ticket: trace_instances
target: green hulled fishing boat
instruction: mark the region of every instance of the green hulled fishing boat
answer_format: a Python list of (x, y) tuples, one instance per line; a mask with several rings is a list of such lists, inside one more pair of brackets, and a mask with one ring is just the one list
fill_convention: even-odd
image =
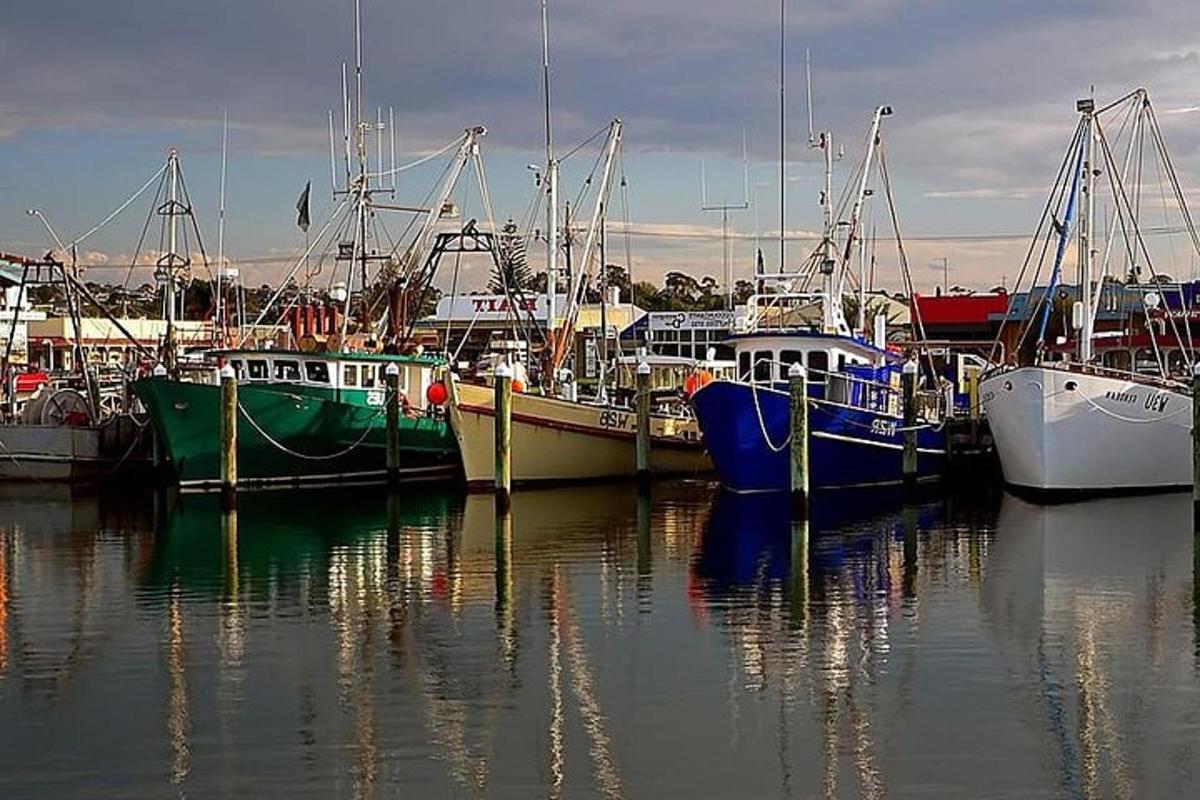
[(248, 485), (381, 481), (386, 475), (386, 369), (393, 364), (399, 369), (401, 477), (408, 480), (452, 478), (460, 468), (457, 448), (442, 406), (427, 400), (443, 361), (422, 356), (254, 350), (213, 352), (208, 365), (191, 373), (192, 380), (153, 376), (135, 382), (134, 391), (145, 406), (161, 438), (180, 487), (195, 489), (216, 488), (219, 484), (219, 436), (220, 390), (217, 377), (218, 361), (231, 365), (238, 379), (238, 482)]

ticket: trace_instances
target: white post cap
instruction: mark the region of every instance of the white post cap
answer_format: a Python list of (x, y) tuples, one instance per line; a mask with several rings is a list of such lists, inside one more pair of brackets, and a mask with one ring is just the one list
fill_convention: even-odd
[(152, 371), (152, 375), (156, 377), (162, 377), (167, 375), (168, 371), (166, 367), (161, 363), (157, 363), (154, 367)]
[(916, 360), (908, 360), (903, 364), (902, 371), (904, 375), (916, 375), (918, 371), (918, 365)]
[(806, 370), (803, 364), (799, 362), (794, 362), (788, 367), (788, 378), (798, 378), (806, 376)]
[(496, 378), (511, 378), (513, 374), (512, 367), (506, 362), (501, 362), (496, 367), (494, 372)]
[(219, 369), (219, 375), (222, 380), (236, 378), (236, 374), (232, 366), (228, 361)]
[(400, 371), (398, 365), (394, 363), (388, 363), (385, 369), (385, 374), (390, 377), (394, 377), (398, 376)]
[(649, 364), (645, 361), (641, 361), (638, 365), (636, 370), (638, 375), (647, 375), (651, 373), (651, 368)]

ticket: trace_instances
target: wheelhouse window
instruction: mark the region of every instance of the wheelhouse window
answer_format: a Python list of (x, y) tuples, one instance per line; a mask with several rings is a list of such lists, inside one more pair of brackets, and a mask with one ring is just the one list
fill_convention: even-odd
[(815, 350), (809, 353), (809, 360), (810, 380), (816, 383), (820, 383), (824, 382), (829, 369), (829, 358), (828, 353), (824, 351)]
[(344, 365), (342, 374), (343, 378), (342, 383), (343, 387), (356, 387), (358, 384), (358, 365)]
[(772, 378), (773, 355), (772, 351), (755, 351), (753, 373), (755, 382), (769, 382)]
[(300, 371), (298, 362), (293, 360), (278, 360), (274, 362), (274, 379), (278, 381), (292, 382), (296, 382), (300, 380)]
[(364, 364), (361, 368), (361, 386), (364, 388), (375, 388), (375, 368), (373, 364)]
[(751, 370), (751, 356), (750, 352), (744, 351), (738, 354), (738, 380), (744, 380), (750, 377)]
[(230, 363), (237, 379), (242, 380), (246, 378), (245, 366), (242, 360), (238, 359), (232, 359)]
[(269, 376), (268, 367), (268, 362), (264, 360), (253, 359), (247, 361), (248, 372), (248, 376), (251, 381), (262, 380), (267, 380)]
[(319, 361), (305, 361), (305, 375), (307, 380), (314, 383), (329, 384), (329, 371), (327, 363)]

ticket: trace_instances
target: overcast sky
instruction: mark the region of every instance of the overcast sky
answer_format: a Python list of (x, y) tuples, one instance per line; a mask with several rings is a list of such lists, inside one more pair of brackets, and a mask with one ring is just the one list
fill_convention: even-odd
[[(818, 154), (807, 146), (803, 53), (813, 51), (817, 127), (831, 129), (847, 148), (842, 175), (858, 157), (871, 109), (884, 101), (895, 108), (885, 134), (901, 222), (919, 289), (942, 281), (941, 257), (950, 260), (951, 282), (984, 288), (1013, 277), (1076, 119), (1073, 101), (1094, 89), (1102, 101), (1144, 84), (1151, 92), (1186, 187), (1200, 182), (1200, 9), (1194, 0), (842, 0), (835, 2), (788, 1), (788, 230), (817, 230)], [(227, 250), (250, 281), (269, 280), (304, 240), (295, 227), (295, 199), (306, 180), (314, 181), (314, 220), (330, 210), (326, 112), (340, 105), (339, 62), (352, 57), (351, 0), (46, 0), (5, 5), (0, 42), (0, 250), (32, 254), (46, 250), (46, 237), (24, 209), (41, 207), (66, 239), (91, 227), (158, 169), (169, 147), (178, 147), (208, 250), (214, 250), (221, 114), (230, 114)], [(750, 140), (752, 199), (759, 209), (735, 214), (737, 273), (750, 274), (755, 226), (770, 235), (777, 227), (778, 0), (551, 0), (554, 123), (560, 153), (619, 116), (623, 120), (635, 274), (656, 279), (669, 268), (720, 276), (720, 217), (700, 212), (700, 162), (707, 163), (710, 199), (740, 200), (742, 130)], [(401, 158), (442, 145), (471, 123), (487, 125), (484, 153), (498, 215), (521, 217), (530, 201), (532, 177), (524, 165), (542, 160), (539, 0), (468, 0), (458, 3), (363, 0), (367, 106), (395, 106)], [(121, 281), (148, 211), (147, 199), (86, 243), (95, 278)], [(407, 174), (400, 194), (418, 200), (436, 173)], [(565, 194), (573, 195), (592, 154), (568, 164)], [(1196, 269), (1185, 253), (1173, 268), (1184, 275)]]

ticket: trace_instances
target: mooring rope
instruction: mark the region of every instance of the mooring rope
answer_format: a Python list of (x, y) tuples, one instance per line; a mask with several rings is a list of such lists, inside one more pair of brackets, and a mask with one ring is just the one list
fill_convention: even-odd
[[(334, 453), (323, 455), (310, 455), (293, 450), (284, 445), (269, 434), (254, 420), (239, 400), (238, 409), (241, 414), (260, 435), (276, 448), (287, 454), (304, 460), (319, 461), (331, 460), (346, 455), (361, 445), (374, 429), (368, 426), (359, 438), (347, 447)], [(394, 402), (395, 398), (394, 394), (385, 398), (384, 406), (365, 421), (370, 423), (386, 412), (387, 403)]]

